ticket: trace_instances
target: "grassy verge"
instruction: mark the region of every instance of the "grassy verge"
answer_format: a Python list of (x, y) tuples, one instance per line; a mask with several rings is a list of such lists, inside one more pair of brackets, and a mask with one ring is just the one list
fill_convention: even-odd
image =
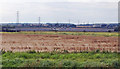
[(8, 52), (2, 52), (2, 61), (3, 67), (72, 67), (70, 68), (79, 67), (111, 67), (118, 68), (120, 66), (120, 62), (118, 58), (120, 58), (120, 55), (116, 53), (102, 53), (98, 52), (98, 53), (93, 52), (89, 52), (88, 54), (88, 52), (74, 53), (61, 53), (57, 52), (59, 53), (54, 52), (48, 53), (47, 52), (45, 53), (30, 51), (31, 52), (14, 52), (16, 53)]
[(34, 32), (31, 31), (27, 32), (23, 31), (21, 32), (0, 32), (1, 33), (15, 34), (56, 34), (69, 35), (87, 35), (100, 36), (107, 36), (105, 37), (114, 36), (118, 36), (120, 35), (116, 32), (44, 32), (40, 31), (42, 32), (38, 31)]

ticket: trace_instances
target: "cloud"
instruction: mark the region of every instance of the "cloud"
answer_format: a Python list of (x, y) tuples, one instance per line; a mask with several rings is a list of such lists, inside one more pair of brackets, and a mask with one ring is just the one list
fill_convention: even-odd
[(41, 17), (41, 21), (46, 22), (56, 21), (63, 22), (67, 22), (70, 18), (72, 22), (77, 22), (77, 20), (80, 20), (80, 22), (87, 21), (94, 22), (98, 21), (96, 22), (111, 22), (115, 21), (116, 23), (118, 15), (117, 12), (118, 12), (117, 7), (118, 6), (116, 2), (102, 2), (104, 3), (98, 2), (99, 3), (93, 2), (71, 2), (73, 1), (69, 2), (34, 2), (38, 0), (36, 0), (33, 2), (32, 2), (33, 0), (28, 1), (30, 2), (26, 1), (28, 2), (11, 3), (1, 3), (0, 5), (2, 6), (0, 12), (0, 17), (2, 17), (2, 21), (1, 19), (0, 22), (15, 22), (16, 20), (16, 11), (20, 11), (20, 21), (25, 22), (34, 22), (38, 21), (38, 17), (40, 16)]

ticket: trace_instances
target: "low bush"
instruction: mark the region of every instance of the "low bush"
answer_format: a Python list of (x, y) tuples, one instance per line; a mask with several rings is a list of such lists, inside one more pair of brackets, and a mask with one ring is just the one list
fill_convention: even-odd
[(63, 68), (64, 67), (75, 67), (76, 66), (76, 62), (74, 62), (69, 60), (65, 60), (61, 62)]
[(116, 60), (118, 61), (114, 61), (112, 64), (113, 67), (118, 69), (119, 67), (120, 69), (120, 60)]
[(6, 51), (2, 49), (1, 51), (1, 55), (2, 54), (6, 53)]
[(36, 51), (35, 50), (31, 50), (26, 53), (36, 53)]

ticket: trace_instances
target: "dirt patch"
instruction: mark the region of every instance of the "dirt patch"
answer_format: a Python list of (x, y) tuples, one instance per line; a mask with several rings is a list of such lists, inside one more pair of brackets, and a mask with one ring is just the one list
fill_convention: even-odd
[(2, 34), (2, 41), (0, 49), (3, 49), (7, 51), (10, 50), (15, 52), (18, 51), (23, 51), (34, 50), (43, 52), (46, 51), (50, 51), (57, 50), (59, 51), (64, 50), (68, 50), (70, 52), (77, 51), (75, 52), (86, 51), (91, 51), (100, 49), (98, 50), (103, 51), (107, 51), (116, 52), (114, 51), (118, 52), (118, 37), (109, 37), (99, 36), (95, 36), (79, 35), (35, 35), (31, 34), (33, 35), (23, 34)]

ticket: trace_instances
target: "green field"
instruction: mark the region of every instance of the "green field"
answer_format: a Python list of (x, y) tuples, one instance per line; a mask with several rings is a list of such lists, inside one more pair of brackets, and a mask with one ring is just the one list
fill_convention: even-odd
[(54, 52), (49, 53), (45, 52), (47, 53), (44, 52), (44, 53), (32, 51), (26, 52), (20, 52), (22, 53), (18, 52), (13, 53), (11, 52), (4, 52), (3, 50), (2, 55), (2, 61), (3, 67), (72, 67), (70, 68), (79, 67), (77, 68), (82, 67), (112, 67), (116, 68), (120, 67), (120, 62), (118, 58), (120, 58), (120, 54), (116, 53), (110, 53), (106, 52), (102, 53), (98, 52), (91, 52), (87, 53), (89, 52), (72, 53), (62, 52), (64, 53)]
[(100, 36), (107, 36), (105, 37), (114, 36), (119, 36), (118, 32), (51, 32), (53, 31), (49, 32), (44, 32), (40, 31), (32, 32), (34, 31), (25, 32), (27, 31), (24, 31), (20, 32), (0, 32), (1, 33), (15, 34), (54, 34), (61, 35), (59, 34), (66, 35), (87, 35)]

